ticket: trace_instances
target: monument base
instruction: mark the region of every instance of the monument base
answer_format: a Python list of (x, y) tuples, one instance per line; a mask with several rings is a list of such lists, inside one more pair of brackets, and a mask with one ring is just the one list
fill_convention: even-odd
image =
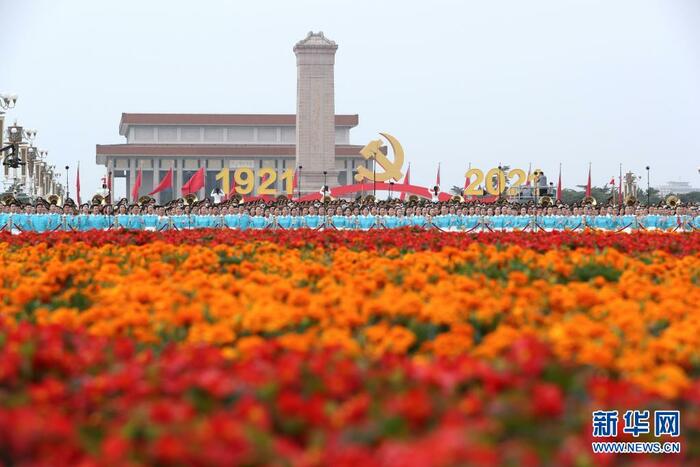
[(303, 170), (301, 174), (300, 186), (302, 195), (320, 192), (324, 184), (324, 179), (326, 184), (330, 189), (338, 186), (338, 170), (328, 171), (324, 177), (323, 171), (311, 171)]

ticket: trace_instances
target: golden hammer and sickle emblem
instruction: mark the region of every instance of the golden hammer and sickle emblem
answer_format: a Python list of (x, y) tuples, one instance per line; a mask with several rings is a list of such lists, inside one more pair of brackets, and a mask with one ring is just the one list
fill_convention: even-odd
[(390, 144), (394, 153), (394, 161), (391, 161), (381, 150), (382, 141), (378, 139), (370, 141), (367, 145), (360, 150), (361, 155), (368, 160), (373, 158), (380, 167), (384, 169), (384, 172), (376, 173), (376, 179), (372, 170), (362, 166), (357, 168), (357, 173), (354, 179), (359, 182), (366, 179), (371, 181), (375, 180), (381, 182), (393, 179), (398, 182), (403, 176), (401, 169), (404, 162), (404, 154), (402, 146), (395, 137), (385, 133), (380, 133)]

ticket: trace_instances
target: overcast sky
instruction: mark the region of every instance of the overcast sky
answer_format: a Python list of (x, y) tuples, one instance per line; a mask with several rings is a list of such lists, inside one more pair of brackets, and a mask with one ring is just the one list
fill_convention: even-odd
[(438, 161), (442, 162), (442, 186), (462, 185), (468, 164), (486, 170), (501, 163), (526, 169), (530, 162), (554, 179), (561, 161), (565, 187), (585, 183), (589, 160), (593, 165), (593, 183), (601, 185), (618, 173), (618, 164), (639, 174), (650, 164), (652, 185), (679, 179), (700, 187), (700, 0), (433, 0), (426, 2), (359, 0), (236, 1), (110, 0), (0, 0), (0, 92), (17, 92), (19, 100), (6, 119), (38, 130), (37, 146), (48, 151), (52, 163), (74, 167), (80, 160), (83, 200), (93, 194), (105, 169), (95, 164), (95, 144), (122, 143), (117, 127), (122, 112), (295, 113), (296, 71), (292, 46), (311, 30), (321, 30), (340, 45), (336, 57), (336, 113), (359, 113), (360, 125), (351, 132), (351, 142), (362, 145), (382, 131), (395, 135), (402, 143), (412, 167), (412, 183), (432, 185)]

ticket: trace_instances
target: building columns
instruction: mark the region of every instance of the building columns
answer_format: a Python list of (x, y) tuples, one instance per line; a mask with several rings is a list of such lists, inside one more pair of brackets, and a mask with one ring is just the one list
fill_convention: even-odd
[[(4, 113), (0, 111), (0, 147), (4, 147)], [(6, 164), (3, 168), (4, 169), (4, 173), (5, 181), (8, 177), (9, 173), (8, 167)]]
[(175, 199), (180, 197), (183, 183), (183, 173), (184, 159), (174, 159), (175, 175), (175, 183), (173, 189), (173, 198)]
[(129, 200), (130, 204), (134, 204), (137, 200), (132, 199), (131, 195), (131, 191), (134, 183), (136, 179), (136, 168), (138, 159), (132, 157), (129, 162), (129, 175), (127, 178), (127, 189), (126, 198)]
[(20, 146), (19, 153), (20, 157), (20, 161), (24, 164), (20, 166), (19, 173), (19, 178), (20, 184), (24, 184), (24, 190), (26, 193), (27, 185), (27, 165), (26, 165), (28, 157), (28, 146)]
[[(158, 185), (160, 181), (160, 172), (159, 161), (153, 158), (152, 162), (153, 174), (152, 187), (150, 191), (155, 190)], [(156, 201), (156, 204), (160, 204), (160, 193), (153, 194), (153, 196)]]

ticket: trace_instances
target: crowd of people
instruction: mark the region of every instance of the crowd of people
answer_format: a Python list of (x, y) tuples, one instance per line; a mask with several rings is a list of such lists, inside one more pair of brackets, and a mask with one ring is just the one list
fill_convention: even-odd
[(466, 203), (455, 200), (447, 202), (432, 202), (428, 200), (336, 200), (299, 202), (283, 199), (265, 202), (260, 200), (244, 203), (234, 200), (217, 203), (207, 200), (199, 201), (175, 200), (163, 205), (156, 205), (154, 200), (140, 204), (130, 204), (124, 199), (115, 204), (85, 204), (78, 206), (69, 199), (61, 206), (39, 199), (34, 203), (23, 205), (15, 201), (0, 207), (0, 230), (16, 233), (27, 231), (39, 232), (126, 229), (157, 231), (206, 228), (251, 229), (326, 229), (349, 230), (390, 229), (403, 227), (472, 232), (499, 231), (537, 231), (595, 229), (609, 231), (656, 230), (673, 231), (700, 231), (700, 206), (640, 206), (550, 205), (495, 203), (490, 204)]

